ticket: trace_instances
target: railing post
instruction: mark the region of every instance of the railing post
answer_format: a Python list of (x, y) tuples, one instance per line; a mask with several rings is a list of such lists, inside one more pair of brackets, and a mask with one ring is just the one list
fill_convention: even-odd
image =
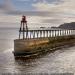
[(54, 37), (54, 31), (52, 29), (52, 37)]
[(66, 30), (63, 31), (65, 31), (64, 35), (66, 36)]
[(51, 30), (49, 30), (49, 37), (51, 37)]
[(48, 31), (46, 31), (47, 35), (48, 38)]
[(68, 29), (67, 31), (67, 36), (68, 34)]
[(33, 38), (35, 38), (35, 31), (33, 31)]
[(71, 33), (69, 28), (69, 30), (69, 36)]
[(56, 36), (56, 29), (55, 31), (55, 38)]
[(30, 32), (30, 40), (31, 38), (31, 30)]
[(45, 37), (45, 31), (44, 29), (43, 33), (44, 39)]
[(42, 31), (40, 29), (40, 37), (42, 37)]
[(61, 35), (61, 29), (60, 31), (60, 37)]

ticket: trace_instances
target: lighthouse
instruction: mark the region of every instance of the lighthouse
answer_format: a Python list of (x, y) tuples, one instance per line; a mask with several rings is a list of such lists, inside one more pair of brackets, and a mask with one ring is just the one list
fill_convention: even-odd
[(19, 32), (19, 40), (21, 36), (21, 31), (23, 34), (23, 38), (22, 38), (24, 41), (25, 37), (25, 31), (26, 33), (26, 38), (27, 40), (28, 32), (28, 28), (27, 23), (26, 16), (23, 15), (22, 18), (20, 27)]

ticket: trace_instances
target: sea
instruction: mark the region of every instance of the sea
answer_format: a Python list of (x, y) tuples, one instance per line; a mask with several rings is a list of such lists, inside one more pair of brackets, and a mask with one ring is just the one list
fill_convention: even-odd
[(70, 46), (69, 48), (69, 46), (65, 48), (64, 47), (61, 49), (59, 49), (51, 53), (47, 53), (47, 54), (38, 58), (31, 59), (25, 60), (27, 59), (19, 60), (15, 59), (13, 52), (14, 50), (14, 39), (17, 39), (18, 37), (19, 31), (18, 33), (18, 28), (0, 28), (0, 75), (26, 75), (24, 74), (29, 75), (74, 75), (75, 73), (75, 46)]

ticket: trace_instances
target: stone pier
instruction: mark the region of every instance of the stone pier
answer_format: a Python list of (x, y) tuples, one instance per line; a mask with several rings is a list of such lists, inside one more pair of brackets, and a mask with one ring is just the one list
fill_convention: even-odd
[(23, 38), (20, 38), (21, 36), (20, 37), (19, 35), (19, 39), (14, 40), (14, 53), (15, 55), (20, 54), (26, 54), (24, 55), (28, 54), (32, 54), (37, 52), (37, 48), (38, 49), (44, 45), (49, 43), (49, 39), (51, 38), (55, 38), (59, 36), (65, 36), (72, 35), (72, 30), (66, 29), (37, 29), (33, 30), (27, 30), (29, 31), (23, 30), (24, 31), (21, 30), (18, 32), (22, 33), (23, 31)]

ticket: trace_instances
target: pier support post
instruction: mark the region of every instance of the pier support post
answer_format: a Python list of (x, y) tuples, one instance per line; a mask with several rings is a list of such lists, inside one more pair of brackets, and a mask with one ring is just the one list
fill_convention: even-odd
[(42, 37), (42, 31), (40, 31), (40, 37)]
[(48, 38), (48, 31), (46, 31), (47, 35)]
[(59, 30), (56, 31), (58, 31), (57, 34), (58, 32), (57, 36), (59, 36)]
[(69, 36), (71, 33), (70, 28), (69, 30)]
[(31, 30), (30, 32), (30, 40), (31, 38)]
[(62, 30), (62, 36), (64, 36), (64, 30)]
[(35, 31), (33, 31), (33, 38), (35, 38)]
[(51, 37), (51, 30), (49, 30), (49, 37)]
[(67, 31), (67, 36), (68, 34), (68, 29)]
[(52, 29), (51, 33), (52, 31), (52, 37), (54, 37), (54, 31)]
[(45, 31), (43, 31), (43, 35), (45, 39)]
[(25, 37), (24, 34), (24, 29), (25, 31), (24, 26), (24, 22), (23, 25), (23, 41)]
[(72, 31), (71, 29), (71, 34), (69, 35), (72, 35)]
[(37, 39), (38, 37), (38, 30), (37, 32)]
[(60, 37), (61, 35), (61, 29), (60, 31)]
[(55, 32), (55, 38), (57, 34), (56, 33), (56, 29)]
[(64, 35), (66, 36), (66, 30), (63, 31), (65, 31)]

